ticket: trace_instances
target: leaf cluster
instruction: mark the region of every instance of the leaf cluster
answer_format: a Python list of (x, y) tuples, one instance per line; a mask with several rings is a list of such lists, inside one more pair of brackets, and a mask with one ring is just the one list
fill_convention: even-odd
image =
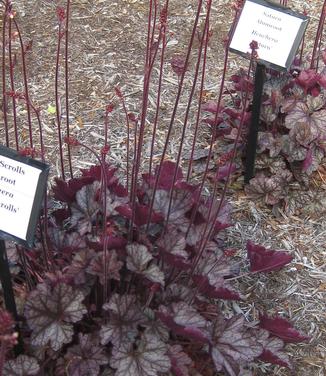
[[(35, 285), (26, 298), (24, 313), (26, 324), (24, 342), (29, 344), (25, 355), (6, 361), (3, 375), (59, 375), (172, 376), (205, 375), (212, 370), (230, 375), (240, 375), (253, 361), (258, 359), (290, 368), (294, 368), (284, 350), (285, 342), (295, 342), (307, 339), (295, 330), (285, 318), (262, 315), (258, 323), (248, 323), (242, 315), (226, 316), (220, 309), (221, 299), (238, 300), (243, 298), (228, 279), (239, 276), (240, 265), (225, 253), (221, 231), (230, 225), (230, 206), (226, 204), (217, 205), (223, 208), (215, 218), (214, 230), (210, 241), (203, 247), (205, 227), (212, 218), (207, 213), (209, 199), (198, 195), (198, 187), (185, 182), (181, 169), (176, 170), (178, 178), (173, 187), (170, 172), (176, 168), (174, 163), (165, 161), (160, 176), (145, 174), (142, 183), (138, 188), (134, 210), (125, 189), (116, 177), (116, 170), (107, 164), (103, 167), (97, 166), (82, 171), (82, 175), (69, 181), (57, 180), (53, 188), (53, 207), (49, 209), (48, 236), (46, 243), (52, 254), (48, 271), (44, 270), (41, 238), (38, 247), (25, 253), (28, 264), (33, 273)], [(293, 259), (287, 252), (270, 250), (250, 242), (247, 245), (249, 273), (269, 272), (281, 268)], [(153, 198), (153, 187), (156, 179), (158, 188)]]
[[(296, 63), (289, 72), (276, 72), (272, 70), (267, 70), (263, 93), (259, 126), (257, 156), (255, 168), (255, 176), (246, 187), (247, 194), (252, 198), (262, 200), (265, 204), (273, 206), (283, 206), (286, 212), (291, 213), (303, 208), (311, 198), (308, 193), (312, 177), (325, 159), (326, 151), (326, 66), (322, 67), (318, 70), (305, 67), (303, 63)], [(237, 147), (243, 151), (242, 157), (246, 159), (246, 143), (251, 117), (251, 103), (253, 91), (253, 78), (247, 76), (247, 72), (242, 69), (231, 77), (231, 88), (226, 91), (232, 100), (227, 100), (216, 115), (216, 104), (212, 102), (207, 103), (203, 106), (203, 110), (214, 115), (206, 116), (203, 120), (215, 128), (216, 135), (220, 140), (224, 140), (224, 147), (220, 146), (222, 153), (228, 151), (240, 132)], [(240, 127), (240, 120), (243, 115), (243, 121)], [(243, 100), (248, 95), (248, 102)]]

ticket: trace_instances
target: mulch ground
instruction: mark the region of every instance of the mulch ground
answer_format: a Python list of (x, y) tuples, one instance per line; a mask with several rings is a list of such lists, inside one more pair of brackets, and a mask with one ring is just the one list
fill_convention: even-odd
[[(316, 213), (289, 215), (280, 212), (276, 218), (268, 207), (250, 200), (240, 188), (231, 197), (234, 208), (234, 227), (227, 232), (229, 246), (236, 250), (239, 256), (243, 255), (247, 239), (277, 249), (285, 249), (296, 257), (291, 266), (279, 272), (243, 278), (240, 287), (247, 300), (241, 303), (223, 303), (223, 309), (242, 313), (251, 319), (257, 319), (259, 311), (282, 314), (291, 319), (299, 329), (311, 337), (309, 344), (301, 344), (287, 347), (297, 367), (296, 375), (321, 376), (326, 374), (326, 218)], [(126, 130), (124, 116), (114, 94), (114, 87), (118, 85), (125, 95), (128, 111), (139, 113), (142, 90), (143, 64), (146, 39), (147, 0), (74, 0), (72, 6), (70, 45), (70, 128), (72, 135), (98, 150), (103, 144), (103, 114), (107, 103), (116, 103), (116, 108), (111, 116), (109, 133), (111, 149), (110, 159), (123, 170), (126, 166)], [(56, 1), (40, 0), (18, 0), (14, 2), (25, 42), (32, 41), (32, 48), (27, 56), (32, 101), (41, 108), (48, 160), (52, 162), (52, 175), (60, 175), (55, 118), (51, 110), (54, 105), (54, 73), (57, 36)], [(223, 57), (223, 39), (227, 34), (232, 18), (231, 1), (217, 0), (214, 5), (211, 25), (213, 36), (209, 51), (206, 90), (207, 98), (213, 98), (217, 96)], [(183, 54), (192, 24), (192, 20), (196, 7), (196, 0), (171, 2), (169, 27), (170, 39), (167, 50), (167, 62), (173, 56)], [(164, 137), (174, 96), (178, 86), (178, 79), (167, 64), (162, 93), (163, 99), (158, 133), (162, 139), (157, 141), (158, 152)], [(322, 1), (289, 1), (289, 5), (301, 11), (306, 8), (311, 16), (307, 43), (311, 44)], [(168, 156), (173, 158), (178, 146), (182, 121), (186, 107), (184, 103), (179, 109), (173, 138), (169, 145)], [(282, 368), (260, 364), (254, 366), (254, 375), (291, 375), (288, 371)], [(84, 151), (73, 151), (73, 161), (76, 168), (84, 168), (95, 162), (94, 157)], [(22, 142), (28, 138), (25, 122), (26, 110), (21, 106), (18, 110)], [(200, 130), (198, 149), (205, 149), (210, 136), (210, 130), (203, 125)], [(229, 70), (235, 70), (246, 62), (232, 56), (229, 62)], [(320, 174), (315, 176), (316, 188), (322, 191), (326, 190), (325, 178)], [(191, 125), (185, 138), (185, 156), (189, 151), (193, 129)], [(154, 117), (155, 97), (153, 91), (150, 95), (149, 122)], [(149, 153), (150, 132), (145, 136), (144, 155)], [(191, 75), (186, 78), (186, 87), (191, 88)], [(62, 102), (65, 94), (61, 90)]]

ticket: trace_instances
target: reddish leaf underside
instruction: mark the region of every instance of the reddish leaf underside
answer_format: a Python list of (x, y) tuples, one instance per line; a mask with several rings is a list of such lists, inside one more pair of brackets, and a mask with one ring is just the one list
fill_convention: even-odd
[(210, 336), (207, 330), (207, 323), (205, 319), (191, 306), (184, 302), (177, 302), (179, 303), (174, 303), (168, 308), (164, 306), (160, 306), (158, 311), (156, 313), (157, 317), (174, 333), (181, 336), (188, 338), (198, 343), (209, 343), (210, 339)]
[(293, 326), (287, 319), (278, 316), (274, 317), (268, 317), (267, 315), (261, 314), (259, 318), (260, 320), (260, 327), (269, 331), (271, 334), (280, 338), (285, 342), (292, 343), (296, 343), (306, 341), (310, 338), (302, 334), (297, 330)]
[(168, 351), (168, 355), (170, 359), (171, 363), (171, 370), (174, 375), (175, 376), (189, 376), (189, 370), (192, 364), (192, 361), (186, 353), (185, 353), (180, 345), (172, 345)]
[(293, 257), (289, 253), (282, 251), (269, 250), (262, 246), (255, 244), (248, 240), (247, 245), (247, 252), (250, 263), (250, 272), (268, 272), (278, 270), (292, 261)]
[(263, 352), (259, 357), (259, 359), (265, 362), (275, 364), (292, 369), (293, 367), (288, 355), (284, 351), (284, 342), (279, 338), (274, 337), (269, 335), (268, 331), (263, 329), (259, 329), (257, 333), (257, 341), (262, 344), (263, 348)]

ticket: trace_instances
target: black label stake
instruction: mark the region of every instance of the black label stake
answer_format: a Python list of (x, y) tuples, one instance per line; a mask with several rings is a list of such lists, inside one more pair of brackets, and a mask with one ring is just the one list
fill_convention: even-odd
[(15, 347), (15, 351), (16, 355), (22, 354), (23, 350), (23, 345), (22, 338), (18, 324), (18, 317), (11, 278), (7, 255), (6, 251), (5, 242), (3, 239), (0, 239), (0, 278), (3, 290), (4, 297), (6, 309), (10, 312), (14, 319), (17, 323), (15, 329), (18, 333), (18, 343)]
[(254, 93), (253, 98), (252, 111), (251, 122), (248, 135), (246, 155), (245, 166), (245, 172), (244, 179), (245, 185), (249, 183), (250, 179), (254, 177), (254, 173), (256, 153), (258, 135), (260, 114), (261, 108), (263, 88), (265, 79), (265, 65), (257, 63), (255, 74)]

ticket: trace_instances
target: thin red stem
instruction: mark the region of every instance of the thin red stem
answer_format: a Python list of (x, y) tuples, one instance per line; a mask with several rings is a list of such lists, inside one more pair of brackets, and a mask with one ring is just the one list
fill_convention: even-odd
[(196, 32), (202, 6), (202, 0), (199, 0), (198, 3), (197, 11), (194, 23), (190, 40), (188, 45), (187, 54), (185, 60), (185, 65), (184, 63), (185, 68), (181, 75), (176, 98), (169, 125), (168, 130), (166, 137), (164, 146), (161, 157), (160, 162), (158, 166), (153, 189), (152, 197), (151, 197), (149, 213), (146, 229), (147, 232), (151, 218), (153, 210), (154, 200), (163, 164), (169, 143), (179, 103), (181, 94), (183, 87), (184, 80), (186, 72), (186, 68), (188, 65)]
[[(12, 42), (11, 38), (12, 32), (12, 21), (10, 17), (9, 20), (9, 32), (8, 30), (9, 38), (9, 45), (8, 49), (9, 55), (10, 78), (10, 80), (11, 92), (14, 93), (15, 92), (14, 71), (14, 63), (12, 53)], [(17, 121), (16, 100), (15, 95), (13, 95), (12, 98), (13, 116), (13, 120), (15, 139), (16, 150), (19, 150), (18, 132)]]
[(59, 151), (60, 156), (61, 172), (61, 176), (64, 181), (65, 179), (65, 170), (64, 166), (63, 147), (61, 131), (61, 111), (59, 97), (59, 72), (60, 54), (62, 34), (61, 27), (61, 21), (59, 21), (58, 40), (56, 57), (55, 78), (55, 93), (56, 113), (56, 117), (58, 133)]
[(317, 59), (317, 54), (319, 54), (318, 47), (320, 43), (320, 38), (321, 40), (322, 33), (324, 26), (326, 14), (326, 0), (325, 0), (323, 4), (323, 5), (316, 34), (314, 44), (311, 60), (310, 68), (313, 69), (315, 68), (315, 63)]
[[(69, 27), (70, 9), (70, 5), (71, 1), (67, 0), (66, 13), (65, 36), (65, 96), (66, 118), (66, 132), (68, 139), (70, 136), (70, 121), (69, 117), (70, 113), (69, 106), (69, 62), (68, 58), (69, 58), (68, 54), (69, 36)], [(69, 170), (71, 178), (73, 177), (73, 173), (71, 155), (71, 149), (69, 144), (68, 143), (67, 147)]]
[(6, 43), (6, 31), (7, 15), (9, 7), (9, 3), (10, 2), (6, 1), (3, 15), (2, 36), (2, 106), (3, 118), (5, 134), (6, 141), (6, 145), (8, 148), (9, 144), (8, 119), (7, 118), (7, 108), (6, 87), (6, 47), (5, 49)]
[[(166, 25), (165, 23), (161, 25), (160, 33), (162, 36), (162, 43), (161, 55), (160, 62), (159, 75), (157, 91), (156, 105), (156, 109), (153, 126), (151, 145), (149, 164), (149, 174), (153, 173), (152, 172), (153, 159), (155, 143), (157, 129), (159, 112), (161, 99), (162, 86), (164, 65), (166, 45)], [(167, 0), (165, 5), (163, 9), (164, 12), (167, 12), (168, 6), (169, 1)]]
[(15, 19), (16, 18), (12, 18), (19, 37), (21, 51), (22, 57), (23, 81), (24, 79), (24, 92), (26, 100), (26, 106), (28, 123), (30, 148), (34, 147), (33, 143), (32, 126), (31, 113), (29, 97), (28, 81), (27, 72), (27, 67), (25, 57), (25, 50), (22, 37), (19, 26)]
[[(200, 44), (196, 66), (192, 86), (188, 100), (183, 126), (176, 162), (176, 166), (175, 166), (173, 178), (169, 195), (169, 201), (167, 214), (165, 223), (166, 227), (168, 224), (171, 210), (174, 186), (177, 176), (178, 167), (180, 163), (183, 146), (184, 141), (186, 133), (191, 104), (194, 95), (198, 77), (202, 57), (203, 47), (205, 52), (207, 49), (209, 30), (209, 22), (210, 12), (211, 6), (209, 1), (208, 8), (205, 20), (204, 29)], [(206, 59), (206, 54), (204, 51), (204, 56)], [(198, 110), (199, 112), (200, 105)], [(203, 65), (203, 69), (205, 68)]]

